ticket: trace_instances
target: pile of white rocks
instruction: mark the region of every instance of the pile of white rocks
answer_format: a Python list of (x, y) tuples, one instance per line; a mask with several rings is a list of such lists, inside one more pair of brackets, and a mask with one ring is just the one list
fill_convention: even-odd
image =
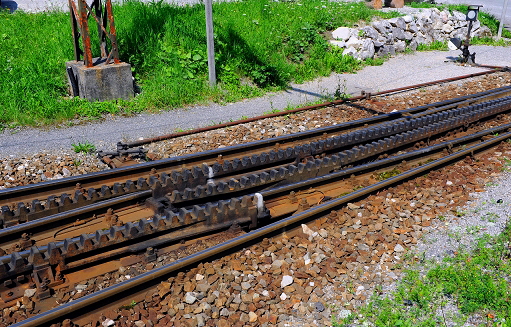
[[(468, 32), (469, 23), (466, 19), (466, 14), (455, 11), (451, 14), (448, 10), (441, 11), (436, 8), (428, 8), (416, 13), (396, 18), (372, 22), (370, 26), (358, 28), (340, 27), (332, 32), (332, 37), (336, 40), (330, 40), (331, 44), (344, 49), (343, 55), (350, 55), (361, 60), (389, 55), (393, 55), (397, 52), (403, 52), (408, 48), (414, 52), (419, 44), (427, 44), (437, 41), (444, 41), (456, 37), (464, 40)], [(488, 27), (481, 25), (479, 21), (474, 21), (471, 33), (471, 37), (477, 36), (482, 37), (491, 36), (491, 32)]]

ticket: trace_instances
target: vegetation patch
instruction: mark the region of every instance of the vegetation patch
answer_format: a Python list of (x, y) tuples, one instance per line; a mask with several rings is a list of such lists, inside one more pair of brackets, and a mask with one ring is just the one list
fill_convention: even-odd
[(96, 151), (96, 146), (91, 143), (87, 141), (84, 143), (80, 143), (74, 144), (73, 142), (72, 146), (75, 153), (83, 153), (87, 154), (88, 153), (92, 153)]
[(509, 326), (511, 322), (511, 289), (508, 278), (511, 271), (511, 253), (509, 245), (511, 230), (508, 226), (500, 235), (493, 237), (486, 235), (478, 239), (474, 250), (470, 251), (460, 249), (440, 263), (424, 261), (410, 264), (402, 279), (398, 284), (396, 291), (386, 297), (376, 293), (368, 304), (358, 310), (357, 314), (340, 320), (333, 319), (333, 326), (347, 326), (353, 322), (364, 325), (387, 326), (463, 326), (469, 318), (479, 326)]
[[(353, 27), (363, 21), (368, 22), (375, 18), (387, 19), (399, 15), (370, 9), (363, 2), (355, 3), (326, 2), (319, 0), (284, 2), (265, 0), (250, 0), (235, 2), (220, 2), (213, 5), (218, 86), (212, 90), (208, 84), (205, 17), (203, 4), (182, 7), (158, 1), (147, 3), (131, 0), (114, 7), (119, 48), (121, 59), (131, 64), (140, 93), (135, 99), (91, 103), (82, 99), (69, 97), (65, 63), (74, 58), (68, 12), (46, 12), (31, 14), (18, 11), (12, 14), (7, 11), (0, 11), (0, 106), (2, 110), (0, 117), (0, 129), (26, 125), (41, 125), (85, 117), (98, 118), (106, 114), (130, 114), (142, 111), (158, 111), (200, 103), (216, 102), (225, 103), (262, 95), (266, 92), (285, 89), (291, 82), (299, 83), (336, 72), (353, 72), (367, 65), (380, 65), (384, 59), (369, 59), (363, 62), (342, 54), (343, 50), (329, 44), (326, 35), (339, 26)], [(95, 22), (90, 18), (90, 29), (94, 57), (100, 53)], [(499, 26), (494, 19), (481, 14), (481, 21), (494, 29)], [(445, 44), (434, 44), (428, 49), (445, 48)], [(481, 38), (480, 43), (491, 41)], [(335, 97), (342, 97), (340, 92)]]

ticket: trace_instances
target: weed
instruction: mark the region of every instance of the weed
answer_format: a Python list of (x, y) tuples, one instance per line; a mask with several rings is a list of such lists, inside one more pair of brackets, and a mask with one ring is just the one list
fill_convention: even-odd
[(493, 182), (489, 182), (484, 185), (487, 187), (493, 187), (498, 186), (498, 183)]
[(129, 304), (121, 306), (119, 309), (122, 310), (124, 309), (129, 310), (135, 307), (137, 303), (133, 299)]
[[(359, 309), (358, 324), (378, 326), (445, 326), (449, 320), (459, 325), (464, 325), (468, 317), (476, 313), (482, 316), (486, 316), (488, 320), (485, 326), (505, 326), (501, 322), (511, 320), (511, 313), (509, 301), (511, 293), (511, 286), (506, 280), (511, 268), (508, 243), (511, 233), (508, 226), (503, 233), (495, 237), (485, 235), (477, 240), (474, 251), (469, 252), (460, 249), (456, 256), (448, 258), (443, 263), (434, 263), (423, 271), (424, 267), (412, 267), (404, 272), (404, 276), (393, 293), (380, 296), (376, 293), (371, 299), (369, 303)], [(459, 312), (458, 317), (450, 315), (443, 309), (448, 305), (457, 305)], [(344, 321), (335, 321), (339, 327)]]
[(96, 147), (92, 144), (87, 141), (84, 143), (82, 143), (72, 144), (73, 150), (77, 153), (92, 153), (96, 151)]
[(479, 226), (469, 226), (466, 228), (466, 232), (469, 234), (475, 234), (479, 233), (479, 231), (483, 228)]
[(459, 230), (455, 230), (455, 231), (448, 232), (447, 235), (451, 238), (458, 242), (462, 241), (461, 240), (462, 235), (461, 234)]
[(498, 218), (499, 218), (498, 214), (489, 212), (490, 213), (486, 213), (482, 219), (483, 220), (494, 223), (496, 223)]
[(438, 218), (440, 221), (445, 221), (446, 219), (447, 218), (443, 215), (439, 215)]
[(465, 211), (461, 210), (457, 209), (459, 210), (456, 210), (455, 215), (458, 217), (462, 217), (466, 215), (468, 213)]
[(281, 112), (281, 110), (277, 109), (271, 109), (273, 110), (263, 112), (264, 115), (267, 115)]
[(82, 161), (78, 159), (74, 159), (73, 161), (73, 165), (77, 167), (79, 167), (82, 163)]
[(400, 174), (402, 172), (396, 168), (394, 168), (390, 171), (384, 172), (378, 174), (377, 179), (380, 181), (393, 177)]

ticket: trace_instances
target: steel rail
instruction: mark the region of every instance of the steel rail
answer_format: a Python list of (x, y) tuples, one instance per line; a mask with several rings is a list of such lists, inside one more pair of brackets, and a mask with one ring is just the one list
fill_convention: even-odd
[(6, 237), (18, 233), (18, 234), (53, 223), (65, 220), (74, 216), (85, 214), (97, 210), (107, 208), (111, 206), (123, 203), (123, 202), (136, 200), (145, 197), (151, 196), (153, 190), (144, 190), (146, 191), (141, 191), (124, 195), (97, 203), (70, 210), (38, 219), (2, 229), (0, 229), (0, 240), (4, 241)]
[[(4, 238), (10, 235), (16, 234), (20, 234), (25, 231), (51, 223), (72, 217), (74, 215), (82, 214), (88, 212), (110, 206), (110, 205), (119, 203), (118, 201), (112, 200), (107, 200), (95, 204), (87, 205), (83, 207), (78, 208), (69, 210), (62, 213), (52, 215), (48, 217), (41, 218), (25, 223), (0, 230), (0, 238)], [(149, 196), (151, 192), (150, 190), (140, 192), (138, 197)], [(128, 195), (134, 193), (130, 193), (127, 195), (122, 197), (120, 201), (125, 201), (134, 199)], [(437, 111), (440, 109), (436, 109), (432, 111)]]
[(103, 300), (108, 299), (118, 294), (167, 275), (175, 271), (217, 255), (291, 225), (312, 217), (317, 216), (351, 201), (407, 179), (411, 178), (437, 167), (447, 164), (455, 160), (503, 141), (511, 137), (511, 131), (481, 143), (413, 169), (367, 187), (360, 189), (342, 197), (331, 200), (297, 214), (252, 231), (248, 233), (176, 261), (132, 278), (128, 280), (52, 309), (44, 313), (31, 317), (13, 325), (13, 327), (33, 327), (56, 320), (84, 308)]
[(218, 158), (219, 155), (226, 156), (239, 153), (241, 151), (250, 151), (272, 145), (296, 141), (307, 138), (317, 137), (321, 136), (325, 133), (339, 132), (346, 129), (353, 128), (369, 124), (401, 118), (405, 115), (425, 111), (430, 109), (488, 96), (494, 93), (502, 92), (511, 88), (510, 86), (500, 88), (475, 94), (447, 100), (428, 105), (421, 106), (408, 109), (397, 112), (379, 115), (354, 121), (351, 121), (307, 131), (236, 145), (229, 147), (158, 160), (125, 167), (118, 168), (55, 180), (0, 190), (0, 203), (11, 204), (13, 198), (20, 197), (26, 197), (27, 194), (56, 192), (55, 188), (72, 190), (79, 182), (85, 189), (90, 184), (98, 184), (106, 179), (111, 180), (119, 179), (129, 174), (132, 176), (139, 174), (149, 174), (150, 169), (170, 169), (179, 167), (184, 164), (194, 162), (212, 160)]
[(269, 190), (260, 191), (259, 193), (265, 198), (275, 196), (282, 193), (286, 193), (298, 189), (308, 187), (315, 184), (323, 183), (331, 179), (336, 179), (345, 176), (354, 174), (365, 171), (370, 169), (374, 170), (379, 167), (386, 166), (405, 160), (409, 160), (422, 155), (445, 149), (449, 149), (453, 146), (476, 140), (481, 137), (511, 129), (511, 123), (499, 126), (456, 139), (447, 141), (431, 146), (383, 159), (354, 167), (349, 168), (336, 172), (298, 182), (273, 188)]
[[(390, 157), (354, 167), (348, 168), (321, 176), (289, 184), (258, 192), (263, 196), (266, 201), (270, 199), (278, 198), (280, 194), (289, 192), (294, 190), (301, 189), (320, 183), (329, 183), (333, 180), (349, 175), (393, 164), (429, 153), (452, 148), (453, 146), (473, 141), (490, 134), (499, 133), (505, 130), (511, 129), (511, 123), (509, 123), (482, 131), (456, 139), (443, 142), (438, 144), (399, 155)], [(176, 232), (171, 232), (163, 237), (159, 237), (150, 241), (145, 241), (139, 244), (149, 244), (153, 247), (164, 245), (164, 244), (195, 235), (207, 231), (218, 230), (226, 226), (208, 226), (208, 228), (204, 228), (202, 232), (188, 232), (187, 228)], [(136, 247), (132, 245), (127, 247), (123, 247), (113, 252), (116, 255), (127, 249), (128, 252), (140, 251), (140, 246)], [(31, 255), (30, 249), (18, 252), (23, 259)], [(0, 262), (9, 262), (9, 255), (3, 258), (0, 258)], [(149, 191), (139, 192), (141, 196), (148, 195)], [(38, 247), (40, 251), (45, 251), (47, 246)], [(0, 232), (0, 238), (6, 236)], [(88, 259), (83, 262), (90, 263)], [(254, 194), (248, 194), (248, 196), (254, 196)], [(50, 222), (58, 221), (56, 220), (50, 220)], [(18, 231), (16, 232), (20, 233), (24, 230)], [(113, 255), (109, 255), (104, 258), (112, 256)], [(65, 265), (68, 268), (72, 266)], [(239, 219), (238, 223), (242, 223)], [(151, 218), (146, 221), (151, 221)], [(42, 225), (37, 226), (42, 228)], [(75, 264), (73, 267), (79, 265)]]
[(130, 148), (159, 141), (165, 140), (198, 133), (228, 127), (260, 120), (268, 118), (271, 118), (298, 112), (316, 109), (342, 104), (348, 102), (366, 99), (371, 96), (385, 95), (402, 91), (410, 90), (422, 87), (465, 79), (489, 74), (499, 72), (504, 67), (494, 66), (479, 66), (485, 68), (490, 68), (494, 70), (464, 75), (456, 77), (429, 82), (393, 89), (372, 93), (368, 93), (360, 96), (356, 96), (345, 99), (331, 101), (315, 105), (307, 106), (291, 110), (286, 110), (282, 112), (258, 116), (226, 123), (181, 132), (177, 133), (173, 133), (126, 143), (124, 145)]

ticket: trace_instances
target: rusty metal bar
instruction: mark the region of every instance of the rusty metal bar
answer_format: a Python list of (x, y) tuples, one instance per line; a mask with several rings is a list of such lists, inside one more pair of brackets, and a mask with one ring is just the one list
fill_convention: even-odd
[(90, 37), (89, 33), (88, 20), (85, 0), (78, 0), (79, 22), (81, 33), (81, 35), (84, 47), (84, 63), (86, 67), (93, 67), (92, 58), (92, 54)]
[(106, 26), (106, 16), (103, 15), (102, 9), (102, 5), (101, 0), (94, 0), (91, 6), (94, 8), (95, 16), (98, 27), (98, 34), (100, 45), (101, 57), (106, 57), (107, 55), (106, 33), (104, 30), (104, 26)]
[[(210, 126), (177, 133), (168, 134), (151, 138), (144, 139), (126, 143), (127, 147), (130, 148), (163, 140), (165, 140), (198, 133), (237, 125), (274, 117), (286, 115), (292, 113), (310, 110), (341, 104), (347, 102), (360, 100), (366, 98), (366, 95), (362, 95), (349, 98), (350, 99), (343, 99), (299, 108), (271, 114), (258, 116), (246, 119)], [(504, 67), (492, 66), (493, 70), (454, 77), (453, 78), (443, 79), (425, 83), (417, 84), (405, 87), (388, 90), (370, 94), (372, 96), (382, 95), (414, 89), (426, 86), (448, 82), (490, 74), (500, 71), (499, 69), (504, 69)]]
[(213, 256), (223, 253), (248, 242), (265, 236), (269, 234), (312, 217), (323, 214), (342, 205), (407, 179), (412, 178), (457, 159), (461, 158), (505, 140), (511, 137), (511, 131), (489, 140), (408, 171), (375, 184), (361, 189), (336, 199), (331, 200), (295, 215), (289, 217), (212, 247), (148, 272), (142, 274), (94, 293), (52, 309), (44, 313), (29, 318), (13, 325), (13, 327), (35, 327), (63, 317), (98, 302), (115, 296), (121, 293), (157, 279), (195, 263), (208, 260)]
[[(115, 63), (120, 63), (112, 6), (111, 0), (107, 0), (105, 4), (105, 9), (103, 9), (103, 5), (101, 0), (94, 0), (90, 6), (87, 4), (86, 0), (78, 0), (78, 7), (73, 0), (69, 0), (70, 13), (71, 17), (71, 23), (74, 41), (75, 60), (80, 62), (82, 54), (85, 67), (93, 67), (90, 33), (89, 32), (88, 19), (90, 15), (95, 19), (98, 29), (98, 35), (100, 44), (101, 58), (106, 58), (107, 65), (112, 57)], [(107, 37), (110, 41), (112, 50), (108, 53), (107, 44)], [(80, 49), (79, 39), (81, 36), (84, 49)]]
[[(113, 14), (112, 5), (111, 0), (106, 0), (106, 11), (110, 27), (110, 33), (109, 37), (111, 42), (111, 50), (110, 54), (113, 58), (116, 64), (120, 63), (118, 49), (116, 36), (116, 32)], [(107, 61), (107, 65), (109, 63), (108, 59)]]

